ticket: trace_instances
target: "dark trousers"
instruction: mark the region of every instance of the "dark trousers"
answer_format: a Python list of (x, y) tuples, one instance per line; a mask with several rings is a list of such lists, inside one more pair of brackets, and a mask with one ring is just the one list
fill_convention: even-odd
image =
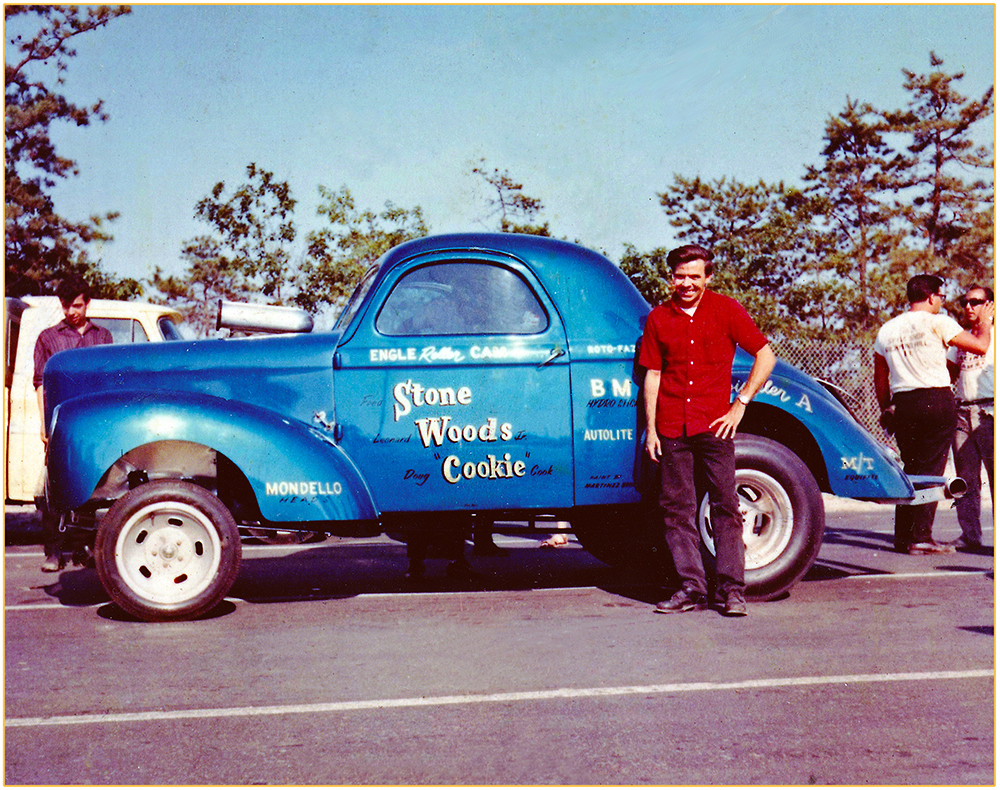
[(661, 478), (660, 503), (663, 515), (666, 541), (682, 586), (699, 594), (707, 594), (707, 581), (701, 550), (701, 539), (697, 523), (698, 496), (700, 488), (708, 495), (714, 536), (716, 559), (717, 594), (723, 595), (732, 590), (743, 591), (745, 554), (735, 480), (735, 446), (732, 439), (721, 439), (709, 432), (688, 436), (669, 438), (660, 436), (662, 455), (660, 462)]
[(66, 534), (59, 531), (60, 521), (60, 515), (42, 507), (39, 508), (41, 516), (41, 526), (43, 546), (46, 558), (57, 558), (66, 548)]
[[(927, 388), (894, 394), (892, 401), (895, 408), (895, 433), (905, 471), (909, 474), (922, 475), (943, 475), (956, 428), (956, 405), (950, 388)], [(901, 551), (911, 544), (932, 540), (932, 529), (937, 507), (936, 501), (922, 505), (897, 505), (895, 517), (895, 547)]]

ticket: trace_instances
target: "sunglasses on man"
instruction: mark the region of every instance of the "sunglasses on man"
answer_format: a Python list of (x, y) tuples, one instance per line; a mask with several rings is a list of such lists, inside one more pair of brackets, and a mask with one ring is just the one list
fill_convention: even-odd
[(960, 305), (963, 307), (969, 306), (973, 307), (977, 307), (987, 303), (988, 300), (980, 298), (975, 298), (967, 299), (963, 297), (959, 301)]

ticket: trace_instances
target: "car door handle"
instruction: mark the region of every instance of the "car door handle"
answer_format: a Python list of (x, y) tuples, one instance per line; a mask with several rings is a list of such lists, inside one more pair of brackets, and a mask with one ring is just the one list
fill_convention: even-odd
[(551, 350), (548, 357), (537, 366), (539, 368), (546, 366), (550, 364), (560, 357), (565, 355), (565, 350), (557, 347)]

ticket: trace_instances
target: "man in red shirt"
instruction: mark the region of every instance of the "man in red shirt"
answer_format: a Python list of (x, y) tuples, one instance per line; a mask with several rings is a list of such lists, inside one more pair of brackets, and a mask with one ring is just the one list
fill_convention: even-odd
[[(733, 299), (706, 289), (713, 273), (713, 253), (695, 244), (671, 250), (667, 260), (673, 274), (673, 298), (653, 309), (645, 325), (638, 364), (645, 368), (644, 392), (647, 423), (646, 452), (661, 468), (661, 502), (666, 538), (682, 586), (669, 600), (657, 604), (656, 612), (673, 613), (705, 608), (708, 589), (696, 521), (697, 504), (695, 478), (704, 479), (710, 504), (716, 554), (717, 586), (715, 593), (725, 616), (747, 615), (744, 591), (745, 548), (735, 482), (735, 433), (751, 399), (766, 382), (776, 362), (767, 340), (744, 309)], [(732, 365), (737, 345), (755, 357), (750, 373), (737, 398), (730, 404)]]

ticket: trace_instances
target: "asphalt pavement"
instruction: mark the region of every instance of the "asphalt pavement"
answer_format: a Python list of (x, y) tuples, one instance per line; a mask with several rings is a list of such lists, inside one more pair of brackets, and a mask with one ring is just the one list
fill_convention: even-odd
[[(7, 511), (5, 567), (5, 779), (7, 784), (210, 785), (280, 784), (471, 785), (977, 785), (994, 785), (994, 588), (992, 553), (912, 557), (892, 552), (892, 508), (827, 498), (827, 538), (813, 570), (782, 600), (751, 605), (749, 618), (734, 620), (709, 611), (659, 616), (652, 611), (659, 592), (595, 561), (573, 540), (566, 549), (538, 550), (538, 540), (499, 533), (505, 556), (471, 559), (480, 576), (470, 580), (447, 578), (438, 562), (422, 586), (407, 584), (405, 547), (389, 539), (337, 540), (297, 547), (246, 545), (243, 569), (229, 599), (208, 617), (190, 623), (137, 623), (111, 605), (90, 568), (43, 575), (32, 513)], [(935, 530), (939, 540), (958, 536), (954, 510), (941, 506)], [(986, 510), (987, 542), (993, 542), (992, 513)]]

